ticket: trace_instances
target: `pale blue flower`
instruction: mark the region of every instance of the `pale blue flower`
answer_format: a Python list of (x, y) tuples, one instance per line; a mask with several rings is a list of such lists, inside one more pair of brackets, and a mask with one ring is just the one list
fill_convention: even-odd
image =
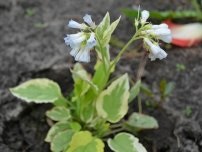
[(161, 60), (162, 60), (162, 59), (167, 57), (167, 53), (157, 45), (153, 44), (149, 39), (145, 38), (144, 41), (149, 48), (150, 54), (149, 55), (149, 59), (150, 57), (151, 61), (153, 61), (157, 58)]
[(163, 41), (167, 43), (170, 43), (172, 41), (171, 30), (169, 29), (168, 28), (167, 24), (162, 24), (158, 25), (152, 25), (152, 28), (142, 32), (144, 34), (150, 34)]
[(152, 29), (167, 28), (168, 28), (168, 25), (164, 23), (163, 23), (159, 25), (152, 25)]
[(70, 20), (68, 24), (68, 27), (73, 28), (81, 29), (85, 29), (88, 27), (84, 24), (81, 24), (73, 20)]
[(150, 15), (149, 11), (145, 10), (144, 9), (141, 13), (141, 21), (139, 21), (143, 24), (146, 23), (146, 22)]
[(74, 34), (66, 35), (68, 36), (64, 38), (66, 44), (70, 46), (71, 47), (73, 47), (80, 46), (82, 42), (86, 39), (86, 35), (82, 32), (78, 32), (80, 33)]
[(75, 59), (76, 61), (85, 62), (90, 62), (90, 49), (91, 48), (85, 47), (81, 49), (80, 49), (78, 53), (75, 55)]
[[(86, 14), (83, 18), (84, 20), (87, 24), (82, 23), (82, 24), (72, 20), (70, 20), (68, 26), (72, 28), (77, 28), (81, 30), (82, 31), (75, 34), (70, 34), (65, 37), (64, 40), (66, 44), (67, 45), (71, 47), (70, 55), (74, 57), (76, 61), (86, 62), (90, 62), (90, 51), (95, 47), (97, 43), (95, 38), (95, 34), (93, 31), (96, 26), (92, 19), (90, 15)], [(89, 26), (86, 25), (88, 24)]]
[(97, 27), (96, 26), (94, 22), (92, 20), (91, 15), (86, 14), (83, 18), (84, 22), (85, 22), (90, 26), (93, 28)]
[(89, 39), (87, 41), (87, 47), (90, 48), (94, 48), (92, 47), (96, 46), (97, 43), (95, 39), (95, 34), (92, 32)]

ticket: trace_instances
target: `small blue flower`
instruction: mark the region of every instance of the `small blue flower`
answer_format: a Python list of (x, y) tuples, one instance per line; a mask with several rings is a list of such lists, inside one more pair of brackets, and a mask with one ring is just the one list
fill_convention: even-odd
[(149, 39), (145, 38), (144, 41), (149, 48), (150, 54), (149, 55), (149, 59), (150, 57), (151, 61), (153, 61), (157, 58), (161, 60), (162, 60), (162, 59), (167, 57), (167, 53), (157, 45), (153, 44)]
[(70, 20), (68, 24), (68, 27), (72, 28), (83, 29), (87, 28), (87, 27), (85, 24), (81, 24), (73, 20)]
[(71, 20), (69, 22), (68, 26), (72, 28), (77, 28), (81, 30), (82, 31), (75, 34), (70, 34), (65, 37), (64, 40), (66, 44), (67, 45), (71, 47), (70, 55), (74, 57), (76, 61), (86, 62), (90, 62), (90, 50), (94, 48), (92, 47), (95, 47), (97, 43), (95, 38), (95, 34), (93, 31), (96, 26), (92, 19), (90, 15), (87, 14), (83, 17), (84, 21), (90, 26), (88, 26), (84, 23), (81, 24), (75, 21)]

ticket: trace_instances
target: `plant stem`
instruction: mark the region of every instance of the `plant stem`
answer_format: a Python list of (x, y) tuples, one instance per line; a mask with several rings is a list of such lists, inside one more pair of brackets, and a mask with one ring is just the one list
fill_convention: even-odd
[(139, 113), (142, 113), (142, 104), (141, 97), (142, 96), (138, 95), (138, 109)]
[(118, 124), (114, 124), (110, 125), (110, 127), (111, 129), (118, 128), (122, 127), (122, 124), (120, 123), (116, 123)]
[(120, 132), (124, 130), (125, 129), (121, 127), (121, 128), (114, 129), (111, 131), (105, 134), (104, 137), (114, 134)]
[(114, 60), (114, 64), (116, 64), (119, 60), (122, 55), (129, 46), (130, 45), (131, 45), (134, 40), (132, 37), (121, 50)]
[(110, 66), (109, 70), (111, 70), (114, 66), (115, 65), (117, 64), (123, 54), (132, 43), (133, 42), (136, 40), (142, 38), (140, 37), (139, 37), (137, 33), (139, 32), (137, 32), (126, 44), (121, 50), (119, 53), (112, 62), (112, 64)]
[[(149, 52), (145, 51), (144, 55), (143, 55), (141, 60), (139, 66), (136, 78), (137, 81), (141, 80), (142, 76), (143, 76), (144, 72), (148, 57), (148, 53)], [(140, 94), (138, 96), (138, 107), (139, 113), (142, 113), (142, 104)]]
[(139, 80), (141, 80), (142, 75), (143, 77), (145, 67), (147, 62), (148, 57), (148, 53), (149, 52), (145, 51), (144, 55), (143, 55), (139, 65), (137, 74), (136, 78), (137, 82)]

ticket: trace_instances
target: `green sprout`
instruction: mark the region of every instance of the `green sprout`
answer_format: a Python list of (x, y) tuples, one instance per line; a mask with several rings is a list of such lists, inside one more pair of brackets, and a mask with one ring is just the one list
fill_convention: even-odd
[(192, 115), (193, 111), (191, 106), (185, 106), (187, 107), (183, 110), (183, 114), (187, 117), (190, 117)]
[(49, 25), (47, 23), (37, 22), (39, 23), (35, 23), (34, 26), (35, 28), (42, 29), (47, 27)]
[(186, 66), (183, 64), (177, 63), (176, 65), (176, 69), (178, 72), (182, 72), (186, 70)]
[(27, 8), (25, 12), (26, 16), (30, 17), (34, 16), (36, 12), (35, 9), (32, 8), (28, 8), (28, 10)]

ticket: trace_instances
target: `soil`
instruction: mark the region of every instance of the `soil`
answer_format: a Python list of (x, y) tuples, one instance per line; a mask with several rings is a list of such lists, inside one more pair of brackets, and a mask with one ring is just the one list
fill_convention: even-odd
[[(98, 1), (90, 0), (83, 1), (77, 0), (59, 0), (55, 1), (47, 0), (19, 0), (17, 1), (11, 0), (1, 1), (0, 2), (0, 33), (1, 37), (0, 46), (0, 65), (1, 63), (0, 73), (0, 152), (49, 152), (49, 144), (43, 142), (49, 127), (46, 121), (45, 112), (52, 105), (44, 104), (39, 105), (31, 104), (27, 104), (17, 99), (10, 94), (8, 89), (20, 83), (32, 78), (41, 77), (49, 78), (59, 83), (64, 93), (67, 94), (71, 88), (71, 78), (69, 73), (69, 69), (75, 61), (68, 55), (69, 49), (65, 45), (63, 39), (66, 33), (73, 32), (66, 28), (67, 20), (72, 19), (81, 20), (85, 13), (90, 13), (97, 24), (108, 10), (114, 20), (119, 17), (121, 8), (141, 4), (142, 8), (150, 10), (181, 9), (190, 7), (189, 3), (184, 0), (175, 1), (173, 0), (156, 0), (155, 3), (149, 0), (142, 0), (141, 2), (136, 0), (125, 1), (119, 0), (102, 0)], [(174, 47), (168, 49), (168, 56), (165, 60), (153, 62), (148, 61), (143, 79), (143, 83), (147, 84), (155, 93), (158, 84), (162, 78), (175, 83), (175, 88), (170, 98), (159, 108), (152, 108), (144, 107), (143, 112), (153, 116), (159, 121), (159, 129), (155, 130), (145, 131), (139, 134), (141, 142), (145, 145), (149, 152), (202, 152), (202, 84), (202, 46), (184, 49)], [(127, 72), (132, 76), (137, 72), (139, 58), (126, 58), (119, 63), (117, 70), (122, 73)], [(124, 41), (128, 40), (131, 35), (134, 31), (130, 22), (122, 15), (122, 20), (115, 34), (116, 36)], [(175, 64), (183, 64), (187, 68), (183, 71), (178, 71)], [(186, 114), (186, 108), (192, 109), (190, 113)], [(137, 110), (136, 103), (133, 108)], [(116, 53), (118, 49), (112, 49)]]

